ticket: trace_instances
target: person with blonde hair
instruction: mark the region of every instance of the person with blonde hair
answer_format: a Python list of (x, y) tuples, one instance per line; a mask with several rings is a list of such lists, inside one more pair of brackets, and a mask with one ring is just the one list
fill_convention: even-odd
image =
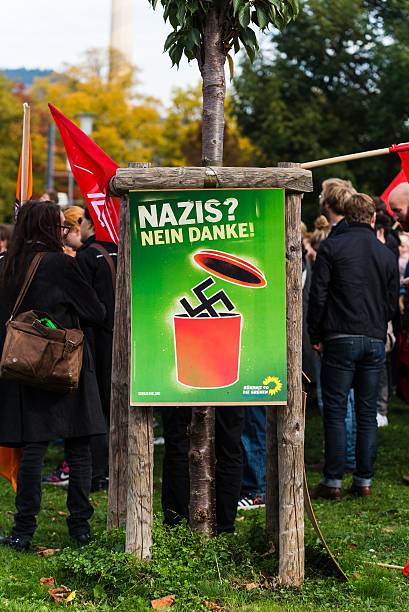
[(351, 196), (357, 193), (355, 189), (350, 181), (337, 178), (330, 178), (323, 181), (321, 193), (319, 197), (320, 208), (322, 213), (328, 220), (332, 228), (328, 236), (333, 237), (346, 230), (347, 226), (345, 219), (345, 203), (349, 200)]
[(80, 226), (84, 213), (84, 209), (79, 206), (69, 206), (64, 211), (65, 223), (70, 228), (65, 238), (65, 252), (70, 255), (75, 256), (76, 252), (82, 245), (81, 239)]
[(310, 243), (315, 252), (317, 252), (321, 242), (327, 238), (331, 230), (331, 227), (329, 222), (325, 215), (321, 214), (315, 219), (314, 224), (314, 230), (310, 237)]

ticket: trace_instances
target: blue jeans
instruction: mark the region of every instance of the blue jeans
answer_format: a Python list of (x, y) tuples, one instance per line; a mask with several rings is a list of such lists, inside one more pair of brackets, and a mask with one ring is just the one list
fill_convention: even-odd
[(241, 494), (242, 497), (249, 497), (253, 498), (259, 495), (265, 496), (266, 482), (266, 410), (265, 406), (245, 406), (245, 421), (244, 430), (242, 434), (241, 440), (244, 451), (244, 465)]
[[(356, 441), (356, 425), (354, 399), (354, 392), (352, 388), (348, 395), (347, 411), (345, 420), (346, 434), (346, 467), (350, 469), (354, 469), (356, 465), (355, 453)], [(316, 386), (317, 398), (317, 402), (321, 416), (323, 416), (324, 408), (322, 396), (321, 379), (321, 370), (322, 366), (321, 361), (321, 356), (317, 353), (315, 360)]]
[(355, 394), (355, 407), (357, 432), (356, 445), (356, 468), (353, 475), (354, 483), (358, 486), (371, 486), (374, 463), (377, 451), (377, 437), (378, 431), (376, 417), (380, 375), (385, 362), (385, 349), (383, 341), (365, 336), (346, 336), (325, 342), (323, 355), (321, 380), (324, 406), (325, 459), (324, 476), (324, 485), (340, 488), (346, 461), (346, 444), (345, 421), (349, 391), (353, 386)]

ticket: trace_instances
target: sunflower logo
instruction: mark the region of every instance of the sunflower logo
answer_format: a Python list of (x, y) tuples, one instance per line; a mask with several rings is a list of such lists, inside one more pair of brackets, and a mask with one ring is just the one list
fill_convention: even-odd
[(275, 376), (267, 376), (263, 381), (263, 385), (265, 386), (269, 386), (268, 394), (271, 396), (275, 395), (281, 391), (283, 387), (283, 385), (279, 377)]

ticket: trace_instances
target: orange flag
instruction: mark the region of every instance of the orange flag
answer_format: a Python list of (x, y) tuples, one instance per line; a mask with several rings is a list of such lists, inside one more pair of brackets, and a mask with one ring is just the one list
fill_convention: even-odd
[(18, 471), (20, 466), (21, 454), (21, 450), (18, 448), (14, 448), (0, 447), (0, 476), (5, 478), (9, 480), (15, 492), (16, 491), (17, 485), (17, 479)]
[(23, 107), (24, 114), (23, 123), (23, 132), (22, 145), (18, 173), (16, 189), (16, 214), (20, 205), (30, 199), (32, 195), (32, 152), (30, 128), (30, 108), (28, 104), (24, 102)]

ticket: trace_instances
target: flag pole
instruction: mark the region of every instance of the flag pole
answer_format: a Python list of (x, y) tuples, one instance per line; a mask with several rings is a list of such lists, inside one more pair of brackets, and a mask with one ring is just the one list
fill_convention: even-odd
[(23, 132), (21, 156), (21, 181), (20, 202), (21, 206), (27, 200), (29, 179), (29, 159), (30, 137), (30, 107), (28, 103), (23, 103)]
[(409, 150), (409, 143), (402, 143), (397, 145), (393, 145), (389, 147), (366, 151), (317, 160), (300, 164), (300, 168), (308, 169), (339, 163), (356, 160), (357, 159), (367, 158), (384, 155), (391, 153), (397, 153)]

